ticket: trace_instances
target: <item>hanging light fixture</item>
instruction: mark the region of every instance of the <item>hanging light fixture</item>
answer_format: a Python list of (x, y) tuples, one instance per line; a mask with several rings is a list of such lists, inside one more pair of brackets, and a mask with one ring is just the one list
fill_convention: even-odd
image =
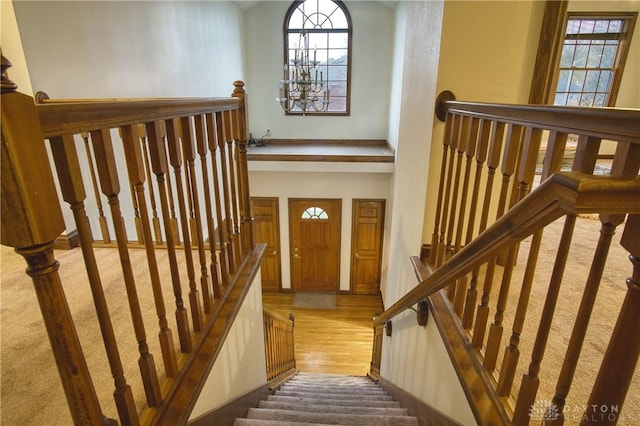
[(317, 52), (315, 48), (311, 51), (309, 47), (309, 35), (307, 31), (301, 30), (299, 36), (299, 41), (294, 50), (294, 57), (284, 64), (284, 79), (280, 81), (279, 96), (277, 100), (285, 112), (302, 112), (302, 116), (307, 112), (322, 112), (328, 110), (330, 94), (325, 78), (317, 60)]

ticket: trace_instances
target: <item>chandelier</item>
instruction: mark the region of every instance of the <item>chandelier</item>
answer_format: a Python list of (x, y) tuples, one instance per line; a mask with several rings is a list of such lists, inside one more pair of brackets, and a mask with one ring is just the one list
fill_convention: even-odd
[(308, 31), (301, 30), (299, 37), (299, 42), (294, 51), (294, 58), (289, 57), (289, 62), (284, 64), (284, 75), (285, 79), (280, 81), (279, 93), (281, 97), (276, 98), (285, 112), (301, 112), (303, 116), (308, 112), (322, 112), (328, 110), (330, 92), (317, 59), (317, 52), (315, 48), (310, 53)]

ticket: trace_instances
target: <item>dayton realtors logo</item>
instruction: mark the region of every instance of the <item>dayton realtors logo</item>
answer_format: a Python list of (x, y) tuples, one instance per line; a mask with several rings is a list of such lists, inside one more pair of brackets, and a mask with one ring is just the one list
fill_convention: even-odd
[(531, 406), (529, 410), (529, 416), (532, 421), (549, 421), (555, 421), (559, 419), (561, 415), (567, 420), (585, 422), (583, 423), (591, 422), (595, 424), (600, 424), (604, 422), (618, 422), (622, 424), (629, 424), (639, 420), (631, 418), (636, 416), (621, 414), (619, 405), (565, 405), (562, 410), (550, 400), (536, 400)]

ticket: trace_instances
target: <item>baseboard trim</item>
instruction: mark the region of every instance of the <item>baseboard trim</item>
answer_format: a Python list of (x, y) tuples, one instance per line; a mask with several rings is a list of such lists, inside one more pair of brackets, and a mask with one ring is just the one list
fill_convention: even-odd
[(69, 250), (79, 246), (79, 236), (77, 230), (73, 230), (69, 232), (61, 234), (56, 240), (54, 248), (64, 250)]
[(411, 416), (417, 417), (421, 426), (461, 426), (457, 422), (396, 385), (385, 379), (377, 375), (370, 374), (369, 376), (374, 380), (400, 403), (401, 407), (406, 408)]
[(254, 408), (258, 406), (259, 401), (266, 399), (271, 392), (269, 382), (239, 397), (223, 406), (204, 414), (189, 422), (188, 426), (232, 426), (236, 418), (245, 418), (248, 412), (249, 408)]

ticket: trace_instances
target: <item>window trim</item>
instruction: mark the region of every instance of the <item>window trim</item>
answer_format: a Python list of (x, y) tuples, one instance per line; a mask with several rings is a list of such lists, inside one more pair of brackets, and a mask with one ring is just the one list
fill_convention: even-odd
[(605, 107), (611, 107), (615, 106), (629, 50), (631, 40), (634, 31), (638, 13), (636, 12), (565, 12), (563, 22), (557, 35), (556, 55), (553, 62), (553, 76), (549, 90), (548, 97), (548, 103), (553, 104), (557, 92), (557, 88), (560, 72), (560, 63), (563, 45), (567, 37), (566, 36), (568, 21), (572, 19), (579, 19), (583, 18), (588, 19), (595, 18), (612, 19), (619, 18), (626, 21), (626, 29), (623, 33), (624, 37), (620, 40), (617, 65), (615, 66), (615, 70), (608, 97)]
[[(345, 111), (331, 111), (321, 112), (317, 111), (295, 112), (285, 111), (285, 116), (350, 116), (352, 54), (352, 49), (353, 27), (351, 16), (346, 6), (342, 1), (336, 0), (330, 0), (334, 3), (341, 9), (344, 14), (347, 21), (347, 27), (348, 41), (347, 50), (346, 105)], [(283, 25), (283, 55), (281, 63), (285, 64), (288, 57), (288, 47), (289, 33), (298, 33), (298, 30), (289, 30), (288, 26), (291, 16), (305, 0), (295, 0), (289, 7), (285, 15)], [(345, 33), (344, 29), (335, 30), (325, 29), (307, 29), (307, 33), (329, 33), (333, 32), (340, 33)]]

